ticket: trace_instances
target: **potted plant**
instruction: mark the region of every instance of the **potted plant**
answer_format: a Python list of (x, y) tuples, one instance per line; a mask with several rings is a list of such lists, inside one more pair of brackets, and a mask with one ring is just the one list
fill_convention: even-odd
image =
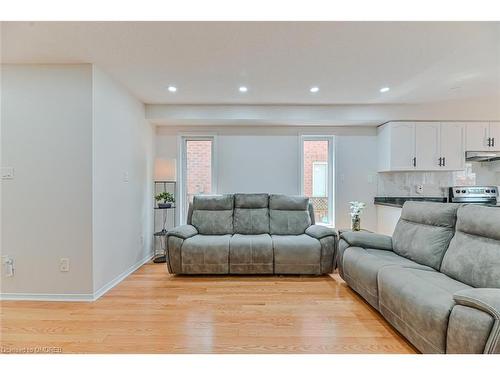
[(366, 206), (366, 204), (362, 202), (354, 201), (353, 202), (349, 202), (350, 204), (351, 226), (351, 230), (354, 231), (360, 231), (361, 227), (360, 220), (360, 216), (363, 210)]
[[(158, 208), (170, 208), (175, 201), (173, 194), (172, 194), (168, 192), (163, 192), (156, 195), (155, 198), (158, 203)], [(161, 204), (160, 201), (164, 201)]]

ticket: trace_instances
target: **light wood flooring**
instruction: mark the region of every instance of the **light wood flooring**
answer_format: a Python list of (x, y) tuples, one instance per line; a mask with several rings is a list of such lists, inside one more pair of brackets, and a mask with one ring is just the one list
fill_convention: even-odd
[(318, 277), (286, 277), (274, 276), (236, 277), (193, 277), (168, 275), (165, 264), (150, 263), (142, 267), (96, 302), (30, 302), (6, 301), (0, 302), (0, 346), (3, 352), (15, 349), (48, 347), (64, 353), (416, 353), (415, 349), (390, 326), (381, 316), (346, 285), (337, 274)]

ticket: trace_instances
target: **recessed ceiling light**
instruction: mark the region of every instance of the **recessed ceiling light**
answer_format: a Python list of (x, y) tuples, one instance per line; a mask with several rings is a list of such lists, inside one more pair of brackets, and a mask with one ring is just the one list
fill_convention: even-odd
[(317, 93), (319, 91), (319, 87), (315, 86), (313, 87), (311, 87), (310, 90), (311, 93)]
[(248, 91), (248, 88), (245, 86), (240, 86), (239, 89), (239, 91), (243, 93)]
[(178, 91), (176, 90), (178, 89), (174, 86), (168, 86), (168, 91), (173, 93), (174, 92)]
[(390, 88), (388, 87), (384, 87), (379, 90), (382, 94), (383, 93), (390, 91)]

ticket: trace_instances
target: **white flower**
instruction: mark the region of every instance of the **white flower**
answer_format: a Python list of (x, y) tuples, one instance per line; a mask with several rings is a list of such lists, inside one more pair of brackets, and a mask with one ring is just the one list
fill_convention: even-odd
[(364, 202), (352, 201), (353, 202), (349, 202), (350, 206), (350, 213), (352, 217), (360, 216), (366, 205)]

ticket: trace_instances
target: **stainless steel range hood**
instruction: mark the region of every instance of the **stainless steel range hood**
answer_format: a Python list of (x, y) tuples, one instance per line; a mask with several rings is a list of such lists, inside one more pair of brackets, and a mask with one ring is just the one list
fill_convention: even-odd
[(466, 161), (487, 162), (500, 160), (500, 152), (482, 151), (472, 151), (470, 152), (466, 152)]

